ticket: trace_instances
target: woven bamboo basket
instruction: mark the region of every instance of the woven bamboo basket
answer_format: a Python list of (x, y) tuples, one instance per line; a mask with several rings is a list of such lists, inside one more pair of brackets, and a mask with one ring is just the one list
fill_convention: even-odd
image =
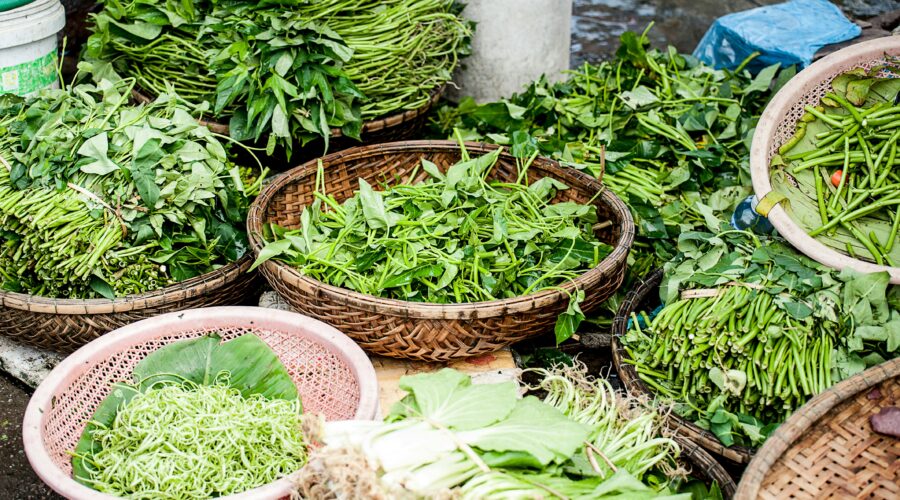
[[(659, 287), (663, 277), (663, 269), (658, 269), (639, 281), (628, 294), (619, 309), (613, 323), (612, 334), (612, 355), (615, 368), (627, 391), (633, 395), (654, 398), (655, 394), (639, 377), (634, 366), (626, 362), (628, 355), (618, 338), (627, 334), (627, 323), (632, 313), (652, 310), (660, 304)], [(667, 418), (676, 431), (713, 453), (739, 464), (744, 464), (750, 461), (754, 453), (752, 449), (740, 446), (725, 447), (714, 434), (675, 414), (668, 413)]]
[[(892, 36), (872, 40), (852, 45), (831, 54), (814, 63), (789, 81), (767, 105), (756, 128), (751, 146), (750, 165), (753, 187), (756, 195), (760, 200), (774, 191), (770, 176), (770, 164), (779, 147), (794, 135), (797, 123), (804, 114), (806, 105), (816, 106), (829, 90), (834, 77), (852, 69), (861, 68), (869, 69), (885, 64), (887, 58), (900, 56), (900, 37)], [(778, 233), (804, 254), (827, 266), (838, 269), (851, 268), (864, 273), (887, 271), (891, 277), (891, 283), (900, 284), (900, 267), (883, 266), (847, 255), (845, 250), (837, 250), (808, 235), (805, 229), (794, 220), (789, 208), (779, 202), (766, 214)]]
[[(442, 96), (445, 87), (441, 86), (434, 89), (428, 102), (416, 109), (399, 111), (393, 114), (367, 121), (363, 123), (359, 141), (344, 136), (340, 128), (332, 128), (329, 140), (329, 151), (338, 151), (355, 146), (412, 139), (418, 136), (427, 123), (428, 112), (435, 106)], [(205, 125), (213, 132), (225, 135), (229, 135), (229, 125), (213, 121), (199, 120), (201, 124)], [(140, 103), (146, 103), (153, 101), (151, 97), (135, 89), (132, 93), (135, 100)]]
[(827, 498), (861, 498), (900, 499), (900, 439), (875, 433), (868, 418), (887, 406), (900, 406), (900, 359), (894, 359), (847, 379), (815, 397), (797, 411), (773, 433), (759, 450), (744, 474), (736, 494), (736, 499)]
[(711, 455), (694, 441), (677, 435), (674, 438), (681, 448), (681, 462), (688, 467), (691, 477), (704, 481), (708, 485), (714, 481), (717, 483), (725, 499), (730, 499), (735, 495), (736, 486), (731, 476), (722, 465)]
[[(623, 279), (628, 253), (634, 237), (634, 223), (627, 206), (597, 180), (576, 170), (562, 167), (555, 161), (539, 158), (528, 169), (529, 180), (550, 176), (567, 184), (571, 189), (560, 191), (555, 201), (594, 202), (601, 220), (609, 220), (613, 224), (596, 232), (600, 239), (614, 246), (614, 251), (595, 268), (557, 290), (548, 290), (517, 298), (476, 303), (440, 305), (411, 302), (375, 297), (328, 285), (304, 276), (297, 270), (280, 262), (269, 261), (260, 266), (261, 272), (272, 287), (296, 310), (331, 324), (357, 341), (363, 348), (380, 355), (420, 360), (443, 361), (491, 352), (529, 337), (551, 331), (559, 315), (567, 309), (570, 293), (577, 288), (585, 290), (586, 297), (580, 308), (587, 314), (616, 291)], [(360, 147), (329, 155), (321, 159), (324, 168), (326, 190), (340, 202), (353, 195), (361, 177), (374, 186), (384, 181), (399, 182), (420, 181), (428, 175), (422, 170), (414, 180), (409, 177), (424, 157), (444, 170), (460, 160), (460, 147), (453, 141), (410, 141)], [(299, 228), (302, 208), (313, 201), (317, 163), (309, 162), (286, 173), (267, 186), (251, 207), (248, 220), (248, 233), (253, 251), (258, 254), (264, 246), (261, 231), (270, 222), (288, 228)], [(517, 178), (516, 158), (503, 153), (491, 174), (491, 178), (514, 182)], [(484, 154), (498, 147), (470, 142), (465, 148), (474, 156)]]
[(53, 299), (24, 294), (0, 291), (0, 334), (25, 344), (67, 353), (71, 352), (104, 334), (133, 322), (165, 313), (193, 308), (223, 305), (238, 305), (251, 301), (259, 291), (261, 281), (256, 273), (247, 273), (253, 261), (248, 255), (217, 270), (156, 291), (109, 300), (105, 299), (78, 300), (74, 299)]

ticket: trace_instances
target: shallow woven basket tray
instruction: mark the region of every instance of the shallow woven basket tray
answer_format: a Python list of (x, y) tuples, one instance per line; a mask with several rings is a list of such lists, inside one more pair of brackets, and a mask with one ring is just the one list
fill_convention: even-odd
[(0, 291), (0, 334), (29, 345), (69, 353), (110, 331), (136, 321), (164, 313), (192, 308), (223, 305), (239, 305), (253, 300), (259, 292), (261, 281), (256, 273), (247, 273), (253, 261), (248, 255), (217, 270), (156, 291), (113, 299), (54, 299), (18, 293)]
[[(72, 477), (71, 458), (68, 451), (73, 449), (100, 402), (109, 394), (113, 382), (132, 382), (132, 370), (146, 356), (167, 344), (216, 332), (226, 341), (248, 334), (255, 334), (270, 346), (288, 370), (299, 391), (305, 414), (325, 416), (326, 420), (375, 419), (378, 411), (378, 388), (374, 368), (362, 350), (334, 328), (296, 313), (251, 307), (218, 307), (191, 310), (163, 315), (126, 326), (86, 345), (57, 366), (37, 389), (26, 410), (23, 426), (24, 447), (29, 461), (40, 478), (57, 492), (69, 498), (81, 500), (116, 499), (77, 483)], [(292, 490), (290, 477), (243, 493), (222, 498), (271, 499), (287, 496)]]
[(857, 498), (900, 499), (900, 439), (875, 433), (871, 428), (869, 417), (886, 406), (900, 406), (900, 359), (894, 359), (847, 379), (815, 397), (797, 411), (773, 433), (759, 450), (744, 474), (736, 495), (737, 499), (826, 498)]
[[(641, 397), (655, 398), (657, 394), (639, 378), (634, 365), (624, 362), (629, 356), (619, 338), (627, 333), (627, 323), (632, 313), (643, 311), (652, 311), (660, 304), (659, 287), (663, 277), (663, 269), (658, 269), (637, 282), (627, 295), (620, 307), (614, 320), (612, 330), (612, 356), (617, 373), (630, 394)], [(668, 411), (667, 419), (677, 432), (712, 452), (740, 464), (748, 463), (754, 454), (752, 449), (740, 446), (725, 447), (710, 431), (702, 429), (692, 422)]]
[[(340, 128), (332, 128), (329, 141), (331, 151), (337, 151), (355, 146), (411, 139), (417, 137), (426, 124), (428, 112), (435, 106), (442, 96), (445, 87), (443, 85), (432, 90), (429, 100), (423, 105), (418, 108), (410, 110), (400, 110), (392, 114), (363, 122), (359, 141), (344, 136)], [(225, 135), (229, 135), (229, 125), (213, 121), (199, 120), (201, 124), (206, 125), (211, 131)], [(135, 89), (132, 93), (135, 100), (141, 103), (146, 103), (153, 101), (151, 97)]]
[[(571, 292), (578, 288), (585, 290), (586, 297), (580, 308), (588, 314), (617, 290), (623, 279), (628, 253), (634, 237), (633, 219), (624, 203), (592, 177), (548, 159), (539, 158), (527, 169), (530, 182), (547, 175), (563, 182), (571, 188), (559, 192), (554, 202), (571, 201), (586, 203), (594, 198), (600, 221), (609, 220), (612, 225), (596, 233), (600, 239), (614, 246), (614, 251), (595, 268), (560, 287), (566, 291), (548, 290), (517, 298), (485, 302), (447, 305), (418, 303), (375, 297), (328, 285), (304, 276), (298, 270), (272, 259), (260, 266), (261, 272), (273, 288), (295, 309), (334, 325), (369, 351), (385, 356), (436, 361), (467, 357), (494, 351), (526, 338), (551, 331), (559, 315), (566, 310)], [(323, 157), (326, 191), (340, 202), (352, 196), (358, 188), (358, 178), (363, 178), (375, 187), (386, 180), (392, 183), (407, 182), (423, 157), (444, 170), (461, 160), (459, 146), (453, 141), (410, 141), (355, 148)], [(317, 163), (313, 161), (289, 171), (266, 187), (251, 207), (248, 220), (248, 232), (252, 248), (257, 255), (263, 247), (262, 230), (266, 224), (273, 223), (289, 228), (299, 228), (301, 210), (313, 200)], [(514, 157), (503, 153), (489, 177), (515, 183), (518, 173)], [(466, 148), (472, 156), (480, 156), (498, 147), (467, 142)], [(428, 175), (418, 168), (419, 175), (413, 181), (423, 180)]]
[[(780, 146), (788, 141), (794, 134), (797, 121), (804, 115), (806, 105), (816, 106), (829, 90), (833, 78), (849, 70), (862, 67), (867, 69), (885, 63), (885, 54), (900, 56), (900, 37), (894, 36), (876, 39), (853, 45), (831, 54), (816, 62), (791, 79), (767, 105), (754, 133), (750, 161), (753, 186), (756, 196), (760, 200), (773, 190), (770, 181), (770, 162)], [(865, 273), (888, 271), (894, 284), (900, 284), (900, 268), (884, 266), (853, 258), (827, 246), (808, 235), (805, 230), (795, 223), (782, 205), (778, 204), (768, 213), (768, 218), (779, 233), (801, 252), (823, 264), (836, 269), (852, 268)]]

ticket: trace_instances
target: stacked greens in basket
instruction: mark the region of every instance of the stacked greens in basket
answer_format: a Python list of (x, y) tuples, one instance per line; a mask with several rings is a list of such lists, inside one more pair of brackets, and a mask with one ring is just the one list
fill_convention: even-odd
[(358, 139), (364, 120), (422, 106), (450, 78), (460, 55), (467, 54), (471, 26), (459, 18), (459, 6), (452, 0), (392, 0), (388, 1), (290, 0), (255, 2), (243, 0), (206, 0), (194, 2), (104, 0), (104, 10), (94, 18), (95, 30), (87, 44), (85, 58), (99, 77), (111, 78), (113, 74), (136, 78), (139, 90), (152, 98), (164, 93), (176, 93), (197, 112), (229, 123), (232, 138), (243, 141), (268, 136), (267, 150), (271, 153), (276, 144), (284, 145), (289, 156), (294, 139), (302, 144), (321, 136), (327, 142), (332, 128), (340, 128), (343, 135)]
[[(611, 221), (598, 221), (597, 210), (591, 203), (564, 202), (552, 203), (556, 194), (570, 187), (548, 176), (528, 184), (528, 170), (535, 156), (519, 164), (517, 180), (506, 182), (491, 180), (491, 174), (500, 157), (501, 149), (471, 159), (461, 142), (462, 160), (443, 172), (433, 163), (424, 158), (408, 178), (415, 179), (420, 171), (427, 177), (422, 183), (384, 186), (380, 191), (361, 178), (358, 191), (341, 204), (324, 189), (328, 173), (320, 167), (316, 180), (315, 202), (303, 209), (300, 228), (289, 230), (274, 225), (266, 226), (268, 243), (261, 251), (254, 266), (274, 258), (298, 269), (305, 275), (328, 284), (371, 295), (428, 303), (461, 303), (507, 299), (561, 286), (598, 265), (613, 249), (598, 239), (595, 232)], [(556, 333), (559, 343), (571, 336), (583, 316), (578, 304), (585, 298), (583, 290), (572, 292), (569, 309), (557, 322)]]
[(154, 352), (138, 363), (133, 372), (133, 384), (115, 383), (110, 394), (99, 406), (86, 427), (73, 453), (73, 475), (76, 480), (99, 491), (120, 497), (155, 499), (197, 499), (218, 497), (243, 492), (272, 482), (297, 471), (306, 463), (307, 447), (301, 431), (302, 405), (296, 388), (286, 369), (271, 349), (255, 335), (249, 334), (224, 343), (216, 334), (210, 334), (196, 339), (174, 342)]
[(0, 97), (0, 286), (3, 290), (59, 298), (112, 298), (155, 290), (214, 270), (242, 257), (248, 251), (243, 221), (252, 198), (259, 189), (264, 172), (239, 167), (230, 162), (226, 148), (220, 140), (167, 94), (148, 106), (129, 106), (132, 79), (47, 92), (28, 100), (9, 95)]
[(663, 401), (674, 403), (675, 411), (711, 431), (726, 445), (759, 446), (776, 426), (809, 399), (839, 381), (900, 354), (900, 296), (897, 288), (888, 288), (888, 273), (860, 274), (849, 269), (839, 272), (829, 269), (796, 252), (778, 238), (762, 237), (740, 231), (728, 231), (725, 223), (712, 220), (708, 230), (685, 232), (678, 239), (679, 256), (664, 266), (665, 274), (660, 291), (663, 308), (641, 311), (631, 319), (629, 332), (621, 339), (628, 354), (626, 362), (634, 365), (641, 380)]
[(536, 151), (598, 176), (630, 206), (639, 231), (629, 258), (629, 272), (620, 294), (610, 300), (595, 321), (607, 327), (633, 280), (656, 268), (676, 254), (675, 243), (678, 234), (703, 225), (703, 211), (730, 212), (740, 200), (750, 194), (749, 146), (756, 123), (770, 95), (794, 73), (771, 65), (755, 76), (740, 68), (734, 71), (712, 69), (688, 55), (679, 54), (672, 47), (664, 51), (650, 49), (647, 36), (628, 32), (621, 36), (621, 46), (613, 59), (594, 65), (587, 64), (569, 73), (566, 81), (552, 84), (545, 79), (536, 80), (518, 94), (498, 102), (477, 105), (470, 100), (441, 110), (437, 125), (445, 136), (458, 127), (466, 140), (483, 140), (508, 145), (514, 154), (526, 157)]
[(900, 245), (896, 245), (900, 226), (900, 172), (895, 168), (900, 161), (897, 142), (900, 135), (900, 66), (895, 59), (889, 65), (868, 70), (856, 69), (835, 77), (818, 106), (806, 106), (806, 113), (798, 122), (795, 134), (782, 146), (771, 161), (773, 186), (790, 200), (788, 211), (796, 222), (812, 236), (836, 250), (881, 265), (895, 266), (900, 264)]
[(691, 494), (675, 494), (686, 489), (699, 493), (694, 498), (721, 498), (717, 485), (693, 484), (684, 480), (687, 472), (676, 463), (681, 449), (675, 441), (662, 435), (660, 416), (633, 404), (614, 391), (606, 380), (587, 378), (583, 367), (538, 372), (543, 399), (531, 395), (520, 399), (515, 382), (475, 385), (468, 376), (451, 369), (401, 378), (400, 385), (409, 394), (395, 405), (384, 422), (328, 422), (319, 433), (325, 446), (312, 452), (309, 464), (300, 475), (300, 495), (307, 498), (450, 498), (473, 499), (543, 498), (595, 499), (606, 498), (691, 498)]

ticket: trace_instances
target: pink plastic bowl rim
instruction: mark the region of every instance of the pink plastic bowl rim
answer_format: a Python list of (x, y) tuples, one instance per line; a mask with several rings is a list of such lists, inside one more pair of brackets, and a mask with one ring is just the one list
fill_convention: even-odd
[[(372, 420), (378, 416), (378, 387), (374, 367), (363, 351), (348, 337), (329, 325), (304, 315), (286, 311), (253, 307), (214, 307), (175, 312), (140, 321), (115, 330), (85, 345), (59, 364), (37, 388), (26, 409), (23, 425), (24, 448), (30, 464), (40, 478), (56, 492), (69, 499), (86, 500), (109, 500), (117, 497), (96, 491), (79, 483), (57, 466), (43, 442), (45, 418), (51, 410), (54, 397), (64, 391), (95, 364), (122, 350), (171, 333), (177, 334), (189, 330), (205, 329), (211, 332), (220, 329), (248, 328), (254, 330), (273, 330), (297, 335), (326, 346), (344, 361), (356, 379), (359, 387), (359, 402), (354, 420)], [(221, 499), (264, 500), (288, 497), (292, 491), (291, 475), (275, 482)], [(75, 424), (83, 430), (84, 423)]]

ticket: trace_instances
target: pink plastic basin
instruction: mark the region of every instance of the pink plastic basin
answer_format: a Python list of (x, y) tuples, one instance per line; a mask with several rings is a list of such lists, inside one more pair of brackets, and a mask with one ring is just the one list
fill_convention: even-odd
[[(216, 307), (170, 313), (134, 323), (103, 336), (82, 347), (57, 366), (35, 392), (26, 410), (23, 426), (24, 447), (30, 463), (39, 477), (56, 492), (70, 499), (95, 500), (116, 498), (77, 483), (72, 477), (71, 457), (68, 452), (73, 450), (86, 425), (100, 403), (109, 393), (111, 384), (117, 382), (131, 382), (133, 367), (147, 355), (167, 344), (216, 332), (226, 341), (247, 334), (255, 334), (270, 346), (288, 370), (300, 393), (305, 413), (323, 415), (326, 420), (375, 419), (378, 412), (378, 387), (374, 368), (364, 352), (349, 338), (331, 326), (303, 315), (279, 310), (250, 307)], [(274, 499), (288, 496), (292, 490), (290, 476), (278, 481), (223, 499)]]

